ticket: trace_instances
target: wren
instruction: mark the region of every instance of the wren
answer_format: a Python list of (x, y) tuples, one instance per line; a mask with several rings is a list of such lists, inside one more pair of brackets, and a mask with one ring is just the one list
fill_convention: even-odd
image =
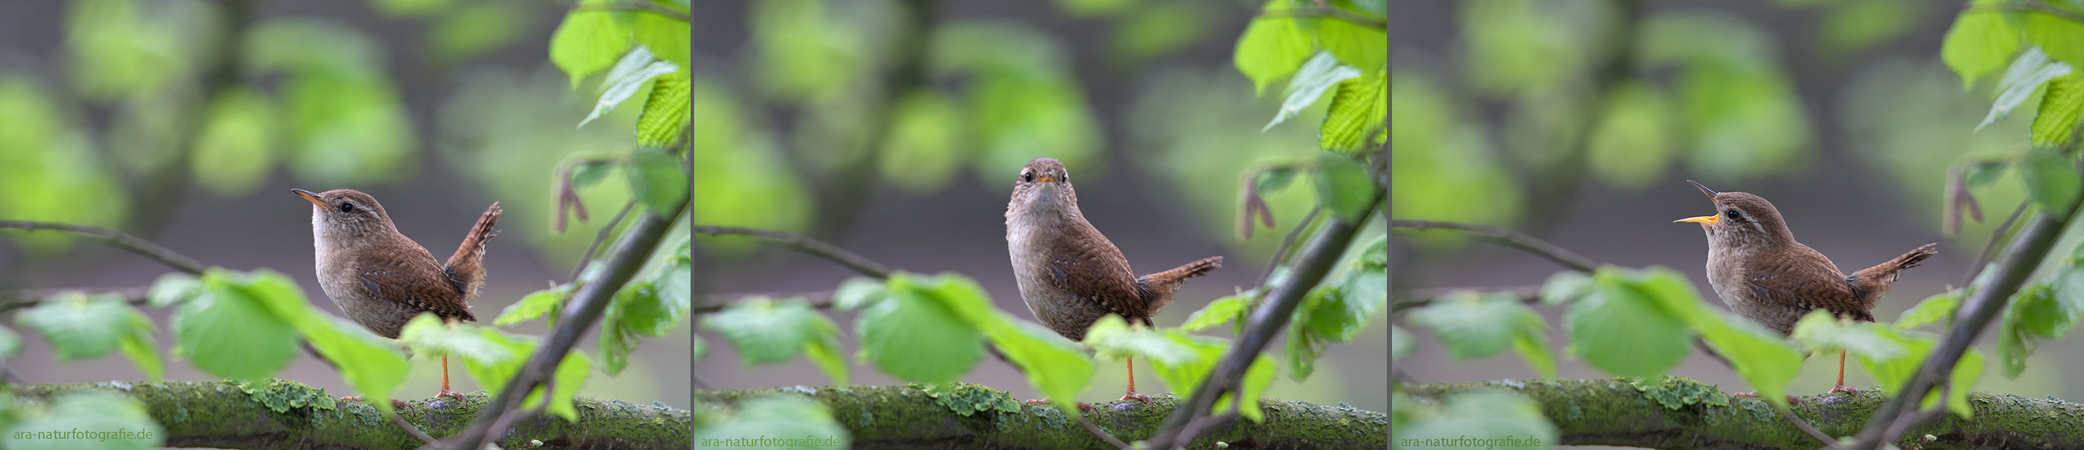
[[(1183, 281), (1220, 268), (1223, 257), (1208, 257), (1165, 271), (1136, 277), (1120, 250), (1085, 219), (1077, 205), (1077, 198), (1065, 166), (1053, 158), (1039, 158), (1028, 162), (1019, 174), (1006, 214), (1009, 251), (1021, 296), (1033, 315), (1050, 329), (1073, 341), (1082, 341), (1090, 325), (1111, 313), (1131, 322), (1153, 325), (1151, 317), (1174, 299), (1174, 295)], [(1148, 397), (1135, 392), (1133, 360), (1129, 360), (1128, 392), (1122, 399), (1135, 398), (1148, 401)]]
[[(422, 313), (432, 313), (445, 321), (476, 321), (468, 303), (481, 289), (486, 273), (483, 261), (486, 242), (498, 234), (493, 228), (502, 212), (496, 201), (477, 220), (457, 250), (445, 262), (436, 260), (429, 251), (397, 230), (390, 217), (372, 196), (352, 189), (338, 189), (316, 194), (299, 188), (291, 191), (313, 204), (312, 220), (317, 275), (321, 288), (350, 319), (382, 337), (396, 339), (409, 321)], [(444, 355), (441, 396), (462, 397), (449, 389), (447, 362)]]
[[(1692, 180), (1688, 181), (1712, 199), (1718, 214), (1687, 218), (1674, 221), (1701, 223), (1708, 239), (1710, 251), (1706, 267), (1711, 288), (1734, 312), (1758, 322), (1786, 337), (1799, 320), (1813, 310), (1824, 309), (1839, 317), (1869, 322), (1876, 320), (1871, 311), (1903, 271), (1936, 254), (1936, 244), (1926, 244), (1889, 261), (1845, 275), (1823, 254), (1797, 241), (1781, 215), (1771, 203), (1756, 195), (1740, 192), (1716, 192)], [(1858, 392), (1843, 385), (1845, 352), (1841, 351), (1838, 377), (1832, 392)]]

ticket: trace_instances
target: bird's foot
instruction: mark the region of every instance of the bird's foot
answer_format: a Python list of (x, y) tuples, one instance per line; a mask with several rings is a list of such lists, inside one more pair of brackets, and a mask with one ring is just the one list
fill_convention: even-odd
[(398, 399), (394, 399), (390, 401), (396, 410), (411, 410), (411, 405)]
[(340, 398), (340, 401), (345, 402), (360, 402), (364, 400), (359, 396), (345, 396)]
[(1841, 385), (1837, 385), (1831, 390), (1827, 394), (1848, 393), (1854, 396), (1858, 396), (1860, 392), (1857, 388)]
[[(1786, 395), (1785, 398), (1790, 405), (1800, 405), (1804, 403), (1800, 398), (1792, 395)], [(1756, 390), (1751, 392), (1748, 392), (1733, 394), (1734, 397), (1743, 398), (1757, 398)]]
[(437, 394), (436, 398), (446, 397), (458, 400), (467, 400), (466, 395), (459, 392), (443, 389)]
[(1127, 401), (1131, 399), (1139, 400), (1145, 403), (1149, 403), (1151, 399), (1148, 395), (1137, 393), (1132, 391), (1127, 393), (1127, 394), (1118, 400), (1123, 401)]
[[(1087, 403), (1081, 402), (1074, 402), (1078, 409), (1085, 412), (1089, 412), (1093, 411), (1093, 407)], [(1031, 399), (1025, 401), (1027, 404), (1048, 405), (1053, 404), (1047, 399)]]

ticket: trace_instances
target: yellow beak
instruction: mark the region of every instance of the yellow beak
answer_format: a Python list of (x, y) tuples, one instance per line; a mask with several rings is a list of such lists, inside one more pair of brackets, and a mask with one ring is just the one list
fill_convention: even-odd
[(1714, 225), (1719, 223), (1719, 215), (1709, 215), (1707, 216), (1703, 216), (1693, 217), (1675, 220), (1674, 222), (1695, 222), (1710, 225)]
[(292, 192), (312, 203), (322, 208), (327, 207), (323, 200), (321, 200), (320, 196), (312, 192), (300, 189), (292, 189)]
[(1053, 174), (1046, 172), (1042, 172), (1037, 175), (1037, 182), (1056, 182), (1057, 178)]

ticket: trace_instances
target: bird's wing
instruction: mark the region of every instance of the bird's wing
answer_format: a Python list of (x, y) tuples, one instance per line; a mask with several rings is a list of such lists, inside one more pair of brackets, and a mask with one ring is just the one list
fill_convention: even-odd
[(1055, 287), (1102, 306), (1109, 311), (1133, 322), (1149, 323), (1149, 312), (1133, 273), (1119, 250), (1091, 227), (1087, 226), (1062, 226), (1065, 237), (1057, 240), (1051, 249), (1049, 267), (1052, 283)]
[(462, 294), (443, 268), (425, 249), (414, 244), (412, 252), (362, 252), (357, 262), (361, 287), (372, 297), (410, 306), (416, 310), (432, 312), (444, 319), (474, 321), (474, 316), (462, 301)]
[[(1874, 322), (1873, 314), (1865, 308), (1851, 284), (1828, 259), (1813, 250), (1802, 248), (1791, 257), (1770, 261), (1757, 258), (1746, 267), (1745, 282), (1756, 298), (1776, 305), (1804, 310), (1824, 309), (1841, 316), (1848, 316), (1860, 321)], [(1815, 276), (1820, 272), (1828, 273), (1830, 276)]]

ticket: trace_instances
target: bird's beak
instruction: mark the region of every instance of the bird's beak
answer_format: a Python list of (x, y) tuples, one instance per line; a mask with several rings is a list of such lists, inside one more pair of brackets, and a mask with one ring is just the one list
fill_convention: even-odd
[(292, 192), (296, 194), (317, 206), (322, 207), (326, 207), (326, 205), (317, 194), (301, 189), (292, 189)]
[(1687, 181), (1695, 186), (1706, 195), (1711, 198), (1713, 198), (1719, 194), (1715, 191), (1710, 189), (1699, 183), (1692, 180)]
[(1057, 182), (1058, 179), (1052, 174), (1047, 172), (1043, 172), (1037, 175), (1037, 182)]
[(1714, 215), (1693, 217), (1675, 220), (1674, 222), (1693, 222), (1702, 223), (1708, 225), (1713, 225), (1717, 224), (1720, 216)]

